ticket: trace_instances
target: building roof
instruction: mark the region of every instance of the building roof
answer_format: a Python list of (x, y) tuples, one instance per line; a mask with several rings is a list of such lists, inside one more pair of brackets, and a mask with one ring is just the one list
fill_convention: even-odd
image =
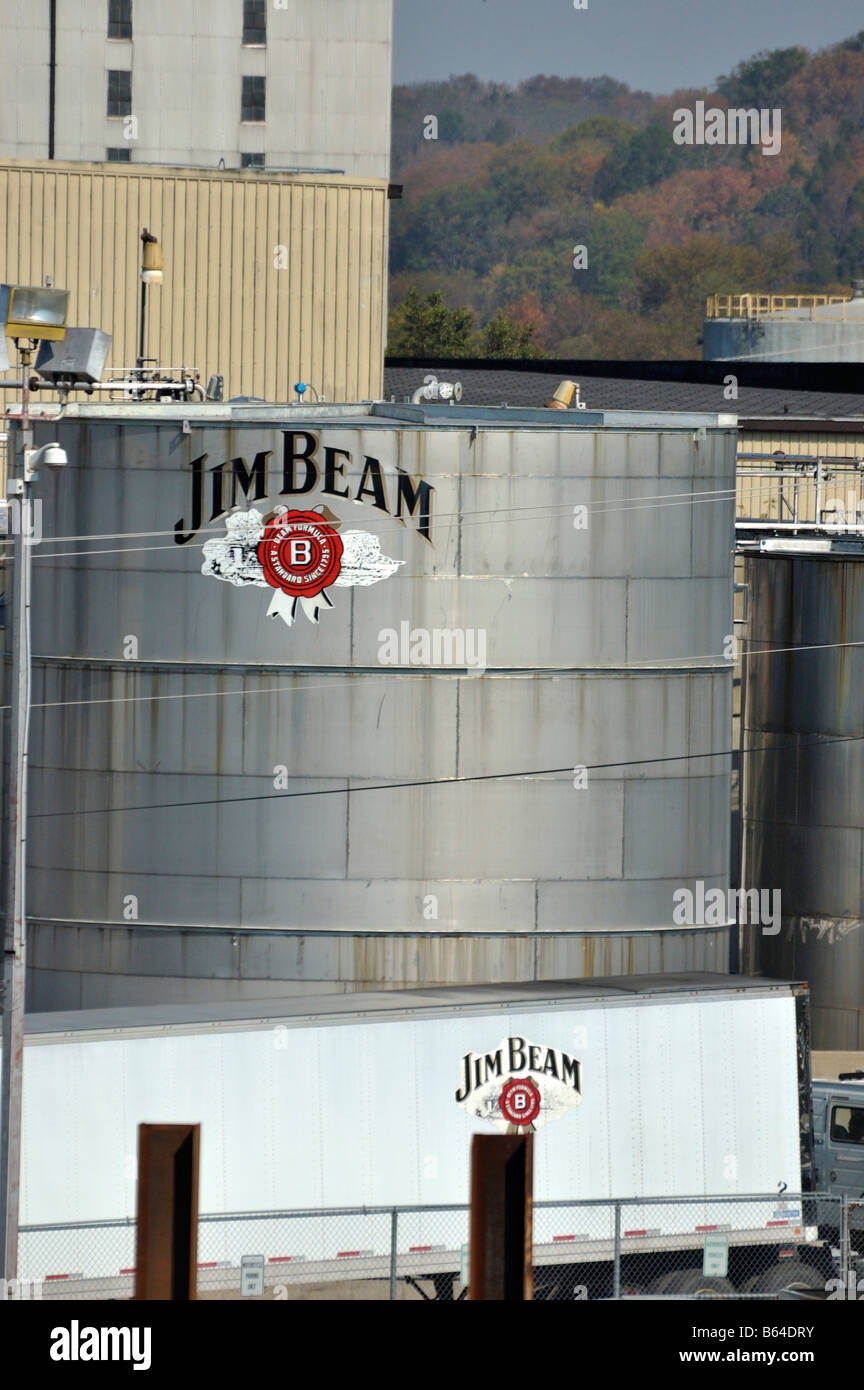
[[(319, 429), (329, 423), (346, 428), (375, 429), (476, 429), (633, 430), (691, 431), (698, 428), (727, 430), (737, 425), (735, 412), (716, 411), (601, 410), (548, 410), (542, 406), (490, 406), (468, 403), (421, 402), (417, 405), (379, 401), (352, 403), (271, 404), (246, 399), (223, 402), (71, 402), (64, 407), (62, 424), (77, 421), (160, 425), (184, 423), (191, 429), (206, 426), (235, 428), (239, 425)], [(43, 419), (57, 429), (56, 405), (38, 402), (30, 407), (30, 419), (35, 426)], [(7, 418), (20, 419), (20, 403), (7, 408)]]
[[(851, 420), (853, 428), (864, 428), (864, 389), (858, 393), (838, 393), (822, 390), (782, 389), (739, 385), (737, 400), (724, 400), (722, 383), (641, 379), (582, 375), (576, 366), (572, 377), (580, 382), (580, 396), (589, 411), (629, 410), (672, 412), (727, 412), (736, 414), (741, 422), (762, 418), (816, 419)], [(436, 373), (441, 381), (461, 381), (463, 405), (544, 406), (565, 374), (558, 366), (554, 371), (514, 369), (504, 367), (472, 368), (448, 367), (444, 364)], [(384, 398), (401, 402), (413, 393), (433, 371), (433, 367), (384, 366)], [(735, 364), (729, 363), (730, 376)]]

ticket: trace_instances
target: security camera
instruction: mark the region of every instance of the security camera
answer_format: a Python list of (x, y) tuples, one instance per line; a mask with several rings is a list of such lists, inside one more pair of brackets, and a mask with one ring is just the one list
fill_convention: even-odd
[(68, 461), (66, 451), (55, 441), (42, 447), (38, 452), (36, 464), (44, 463), (46, 467), (55, 470), (64, 467)]

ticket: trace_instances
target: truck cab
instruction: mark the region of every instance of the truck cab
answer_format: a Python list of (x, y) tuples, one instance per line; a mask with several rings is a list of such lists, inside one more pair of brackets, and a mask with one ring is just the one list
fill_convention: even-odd
[[(812, 1084), (812, 1101), (815, 1175), (813, 1184), (818, 1192), (839, 1196), (845, 1192), (849, 1198), (864, 1198), (864, 1073), (858, 1080), (814, 1080)], [(864, 1228), (864, 1207), (852, 1212), (850, 1226), (856, 1229)]]

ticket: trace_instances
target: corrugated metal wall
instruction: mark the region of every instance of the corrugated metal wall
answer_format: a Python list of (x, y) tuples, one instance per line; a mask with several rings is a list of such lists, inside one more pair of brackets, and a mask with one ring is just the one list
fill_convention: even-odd
[(771, 453), (781, 450), (788, 454), (813, 454), (825, 458), (853, 455), (864, 456), (864, 440), (860, 430), (832, 433), (820, 429), (820, 420), (814, 417), (812, 431), (797, 430), (778, 433), (771, 431), (741, 430), (738, 442), (739, 453)]
[[(102, 328), (113, 336), (109, 367), (134, 365), (138, 348), (140, 233), (144, 225), (160, 238), (165, 256), (165, 283), (148, 291), (147, 355), (158, 356), (163, 365), (199, 367), (204, 383), (214, 371), (225, 375), (226, 396), (254, 395), (272, 402), (294, 399), (293, 383), (302, 377), (328, 400), (354, 401), (381, 396), (386, 322), (387, 184), (383, 180), (171, 169), (157, 167), (0, 161), (0, 281), (43, 285), (46, 276), (71, 292), (69, 323)], [(285, 247), (285, 268), (276, 268), (277, 247)]]

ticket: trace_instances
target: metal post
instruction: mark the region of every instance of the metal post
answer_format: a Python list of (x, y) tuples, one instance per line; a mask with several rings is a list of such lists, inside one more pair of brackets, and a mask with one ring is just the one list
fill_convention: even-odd
[(621, 1207), (620, 1202), (615, 1202), (614, 1229), (613, 1279), (613, 1299), (620, 1299), (621, 1293)]
[(840, 1197), (840, 1275), (844, 1292), (844, 1296), (848, 1296), (849, 1282), (849, 1275), (851, 1266), (850, 1255), (849, 1210), (848, 1194), (844, 1191)]
[(469, 1301), (524, 1301), (533, 1299), (532, 1237), (533, 1135), (473, 1135), (471, 1158), (470, 1267)]
[(147, 285), (142, 278), (141, 287), (140, 317), (139, 352), (137, 366), (143, 368), (145, 360), (145, 335), (146, 313), (146, 297)]
[(397, 1252), (397, 1235), (398, 1213), (394, 1207), (391, 1213), (390, 1271), (390, 1278), (389, 1297), (390, 1301), (396, 1301), (396, 1274)]
[(16, 451), (19, 467), (12, 489), (19, 502), (19, 522), (13, 534), (13, 594), (10, 628), (12, 663), (9, 699), (11, 710), (9, 781), (6, 800), (7, 832), (4, 896), (2, 1027), (2, 1068), (0, 1072), (0, 1266), (5, 1280), (17, 1279), (26, 957), (26, 907), (25, 888), (26, 856), (27, 766), (30, 708), (30, 608), (31, 554), (24, 532), (30, 513), (31, 484), (26, 480), (28, 451), (33, 443), (29, 419), (28, 373), (30, 352), (22, 350), (24, 369), (20, 431), (22, 448)]
[(821, 525), (822, 499), (822, 462), (821, 458), (817, 458), (816, 471), (816, 512), (815, 521), (817, 527)]
[(140, 1124), (139, 1130), (138, 1193), (136, 1247), (135, 1300), (181, 1301), (194, 1300), (197, 1295), (198, 1178), (200, 1125)]

